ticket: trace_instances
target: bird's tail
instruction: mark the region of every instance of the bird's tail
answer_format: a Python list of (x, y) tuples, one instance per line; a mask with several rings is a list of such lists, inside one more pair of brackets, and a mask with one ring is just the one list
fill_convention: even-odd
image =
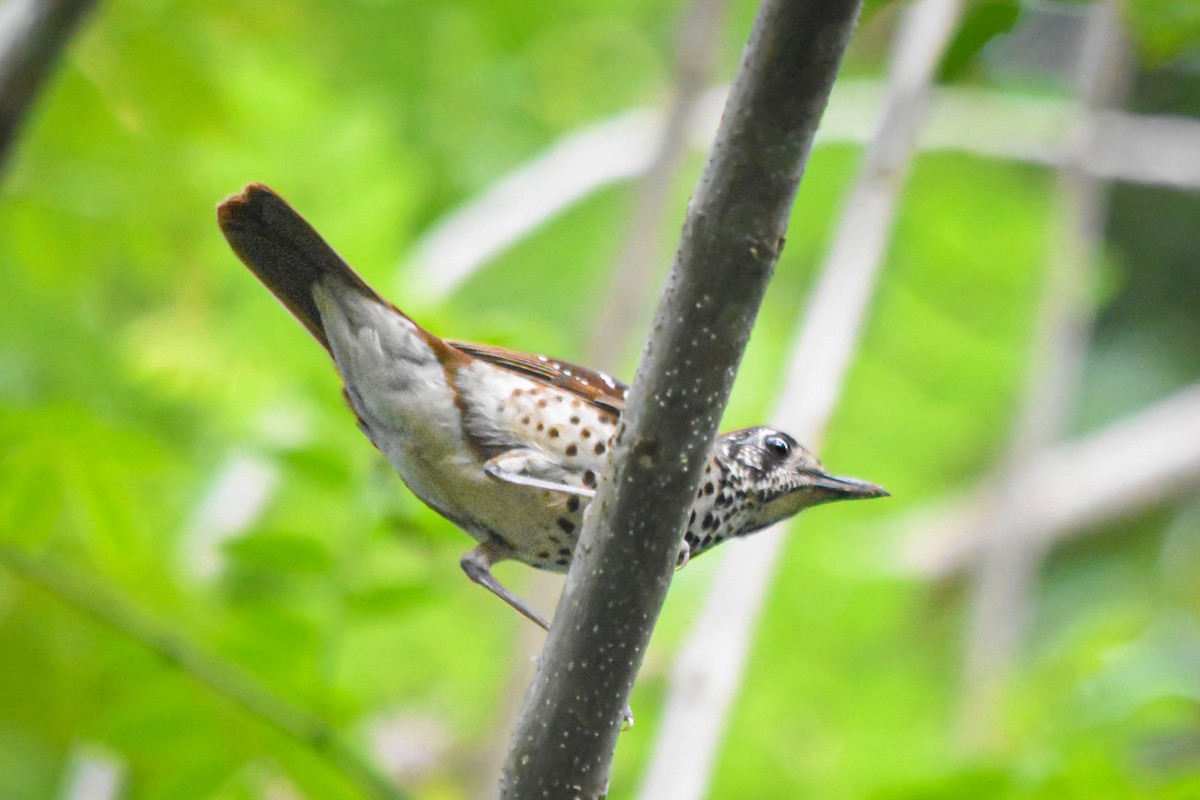
[(327, 350), (332, 352), (313, 294), (313, 285), (332, 275), (340, 283), (385, 306), (391, 306), (372, 289), (290, 205), (269, 188), (261, 184), (250, 184), (241, 192), (218, 205), (217, 216), (222, 232), (238, 257)]

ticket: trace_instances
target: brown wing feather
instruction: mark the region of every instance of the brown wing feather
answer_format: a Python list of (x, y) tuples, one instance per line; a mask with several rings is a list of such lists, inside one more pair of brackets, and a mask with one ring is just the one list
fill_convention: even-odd
[(469, 355), (570, 392), (591, 403), (619, 416), (623, 411), (628, 391), (627, 385), (607, 374), (571, 363), (538, 355), (523, 353), (493, 346), (457, 341), (446, 341), (453, 347)]

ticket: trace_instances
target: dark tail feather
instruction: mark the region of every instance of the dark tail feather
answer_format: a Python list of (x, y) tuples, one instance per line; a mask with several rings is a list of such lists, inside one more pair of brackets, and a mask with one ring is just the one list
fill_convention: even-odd
[(271, 189), (261, 184), (250, 184), (240, 194), (229, 198), (217, 207), (218, 224), (234, 252), (259, 279), (326, 349), (330, 349), (312, 293), (312, 286), (326, 275), (335, 275), (346, 284), (387, 305), (300, 215)]

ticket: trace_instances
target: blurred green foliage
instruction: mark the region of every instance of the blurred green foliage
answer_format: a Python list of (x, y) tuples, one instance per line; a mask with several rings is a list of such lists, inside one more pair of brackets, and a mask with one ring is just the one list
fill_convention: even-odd
[[(302, 210), (352, 263), (402, 306), (422, 277), (397, 268), (413, 241), (437, 219), (573, 129), (668, 97), (679, 5), (653, 2), (234, 3), (135, 0), (100, 6), (37, 105), (0, 186), (0, 259), (7, 282), (0, 324), (0, 544), (48, 559), (252, 677), (282, 699), (322, 715), (365, 751), (377, 723), (434, 729), (403, 776), (418, 798), (467, 798), (485, 791), (509, 721), (501, 716), (520, 618), (464, 580), (456, 560), (471, 541), (412, 498), (356, 430), (325, 357), (234, 260), (215, 228), (213, 204), (252, 179), (270, 183)], [(822, 457), (836, 469), (879, 481), (894, 492), (891, 502), (814, 511), (795, 526), (717, 769), (713, 797), (933, 798), (1200, 797), (1200, 517), (1194, 503), (1146, 514), (1054, 551), (1044, 569), (1033, 628), (1006, 690), (1002, 731), (984, 754), (961, 746), (957, 725), (965, 595), (959, 584), (927, 585), (892, 568), (897, 518), (907, 510), (986, 475), (1003, 447), (1026, 373), (1032, 321), (1047, 259), (1054, 179), (1045, 169), (940, 153), (917, 160), (866, 335)], [(0, 566), (0, 798), (62, 797), (81, 758), (112, 759), (129, 798), (359, 797), (356, 789), (324, 761), (113, 629)], [(1157, 189), (1118, 189), (1104, 262), (1109, 281), (1075, 426), (1086, 431), (1200, 376), (1195, 198)], [(589, 319), (628, 220), (629, 186), (596, 193), (499, 257), (446, 302), (408, 309), (438, 333), (581, 358)], [(833, 145), (817, 149), (805, 179), (786, 250), (728, 412), (727, 427), (763, 422), (858, 151)], [(632, 797), (650, 749), (671, 653), (694, 619), (715, 561), (702, 558), (679, 575), (634, 700), (639, 726), (621, 738), (611, 797)], [(1197, 107), (1195, 74), (1170, 69), (1198, 53), (1195, 3), (1158, 0), (1126, 8), (1147, 65), (1139, 98), (1171, 78), (1173, 111)], [(1011, 25), (1012, 3), (981, 3), (968, 19), (946, 73), (985, 81), (987, 44)], [(882, 7), (864, 30), (846, 71), (877, 76), (895, 11)], [(714, 62), (718, 76), (731, 76), (754, 4), (736, 3)], [(258, 486), (265, 505), (242, 523), (223, 521), (239, 491)], [(678, 220), (702, 158), (694, 156), (675, 196)], [(501, 566), (500, 577), (519, 585), (525, 568)]]

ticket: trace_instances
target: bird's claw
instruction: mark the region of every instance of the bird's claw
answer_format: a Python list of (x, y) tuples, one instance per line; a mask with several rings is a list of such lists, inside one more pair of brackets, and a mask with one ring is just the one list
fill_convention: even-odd
[(689, 544), (686, 542), (681, 542), (677, 555), (674, 569), (677, 571), (686, 566), (690, 559), (691, 552)]

